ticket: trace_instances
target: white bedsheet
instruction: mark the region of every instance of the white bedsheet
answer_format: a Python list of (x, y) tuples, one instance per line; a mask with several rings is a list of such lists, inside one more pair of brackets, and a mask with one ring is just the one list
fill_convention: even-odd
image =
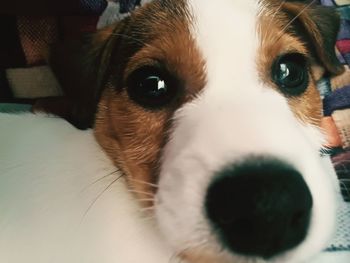
[[(12, 115), (0, 113), (0, 263), (62, 263), (165, 263), (180, 262), (174, 258), (148, 215), (142, 213), (127, 189), (122, 178), (114, 182), (120, 175), (96, 143), (91, 131), (79, 131), (63, 120), (53, 117), (35, 116), (30, 114)], [(350, 253), (331, 253), (321, 253), (313, 263), (350, 263)]]
[(141, 212), (125, 186), (123, 177), (108, 187), (120, 174), (114, 172), (115, 168), (95, 142), (91, 131), (79, 131), (61, 119), (55, 118), (38, 117), (28, 114), (20, 116), (0, 114), (0, 263), (46, 263), (51, 262), (80, 263), (167, 263), (171, 255), (149, 218)]

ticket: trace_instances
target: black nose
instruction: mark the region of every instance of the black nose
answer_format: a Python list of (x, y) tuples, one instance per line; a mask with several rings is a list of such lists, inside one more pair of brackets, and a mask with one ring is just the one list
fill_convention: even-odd
[(209, 187), (206, 198), (205, 208), (209, 219), (225, 247), (238, 254), (261, 257), (267, 259), (296, 246), (303, 241), (307, 233), (312, 205), (312, 196), (300, 173), (290, 166), (278, 160), (261, 157), (255, 157), (221, 171)]

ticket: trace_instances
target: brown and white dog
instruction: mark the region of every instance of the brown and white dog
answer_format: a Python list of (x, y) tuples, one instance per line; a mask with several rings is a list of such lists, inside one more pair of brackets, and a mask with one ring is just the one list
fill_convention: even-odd
[(331, 178), (322, 164), (319, 152), (324, 142), (320, 125), (323, 107), (315, 83), (324, 74), (339, 74), (343, 69), (336, 57), (334, 45), (340, 21), (334, 10), (315, 5), (313, 1), (249, 0), (155, 0), (140, 8), (119, 23), (103, 29), (88, 40), (89, 44), (75, 54), (84, 54), (83, 59), (68, 58), (58, 51), (52, 58), (53, 68), (66, 92), (69, 103), (63, 116), (80, 128), (94, 127), (96, 139), (114, 163), (125, 175), (129, 184), (140, 200), (151, 199), (141, 204), (152, 207), (159, 226), (166, 240), (179, 255), (190, 262), (257, 262), (267, 260), (274, 262), (302, 262), (324, 248), (334, 228), (336, 190)]

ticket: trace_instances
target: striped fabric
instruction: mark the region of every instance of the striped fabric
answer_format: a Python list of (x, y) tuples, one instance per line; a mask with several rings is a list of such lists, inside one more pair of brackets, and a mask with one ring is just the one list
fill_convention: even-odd
[(337, 224), (338, 226), (336, 235), (329, 246), (327, 250), (331, 252), (343, 251), (350, 251), (350, 203), (345, 203), (350, 201), (350, 68), (350, 0), (320, 0), (322, 5), (336, 7), (341, 16), (341, 27), (336, 45), (339, 59), (344, 65), (346, 70), (343, 74), (329, 79), (325, 79), (320, 82), (319, 87), (323, 99), (325, 120), (326, 119), (329, 126), (323, 126), (328, 133), (329, 143), (333, 148), (332, 155), (332, 161), (338, 177), (343, 198), (345, 202), (341, 203), (337, 215)]
[[(333, 154), (332, 158), (339, 178), (343, 195), (346, 201), (350, 201), (350, 0), (319, 0), (322, 5), (335, 7), (339, 12), (341, 16), (341, 27), (336, 45), (337, 52), (339, 60), (343, 63), (346, 70), (342, 75), (327, 79), (322, 80), (319, 85), (319, 88), (323, 97), (324, 113), (327, 126), (324, 125), (325, 130), (328, 132), (329, 144), (333, 149)], [(341, 138), (339, 140), (333, 138)]]

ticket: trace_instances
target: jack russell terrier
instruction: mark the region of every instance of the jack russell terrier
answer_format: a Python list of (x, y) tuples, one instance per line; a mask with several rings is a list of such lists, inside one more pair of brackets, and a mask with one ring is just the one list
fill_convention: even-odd
[[(336, 189), (328, 172), (321, 162), (320, 151), (325, 140), (321, 128), (322, 106), (316, 83), (325, 74), (338, 74), (344, 71), (336, 56), (334, 45), (339, 26), (339, 17), (333, 9), (316, 5), (314, 1), (250, 0), (155, 0), (139, 8), (123, 20), (98, 32), (85, 40), (85, 44), (77, 49), (69, 48), (73, 56), (67, 57), (59, 47), (51, 56), (52, 67), (66, 93), (66, 108), (59, 114), (81, 129), (93, 127), (96, 139), (113, 162), (124, 174), (128, 184), (142, 205), (150, 209), (165, 239), (179, 257), (192, 263), (215, 262), (221, 263), (242, 262), (304, 262), (325, 247), (333, 231), (335, 218)], [(51, 105), (45, 110), (55, 112)]]

